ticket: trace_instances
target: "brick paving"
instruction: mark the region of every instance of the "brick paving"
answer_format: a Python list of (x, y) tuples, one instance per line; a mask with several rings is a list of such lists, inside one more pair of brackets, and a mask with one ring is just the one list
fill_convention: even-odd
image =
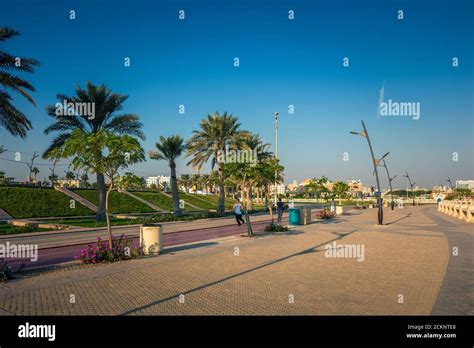
[[(431, 314), (443, 284), (450, 256), (447, 237), (427, 212), (435, 211), (435, 207), (409, 207), (396, 211), (385, 210), (385, 226), (376, 226), (376, 209), (371, 209), (342, 216), (330, 222), (317, 222), (288, 232), (251, 238), (238, 236), (198, 243), (193, 247), (177, 248), (160, 256), (103, 265), (73, 267), (44, 273), (33, 273), (0, 286), (0, 310), (19, 315), (83, 315), (87, 314), (108, 315), (277, 315), (332, 315), (336, 314), (349, 315), (403, 314), (427, 315)], [(338, 244), (359, 244), (365, 246), (365, 260), (359, 263), (355, 258), (325, 258), (324, 246), (334, 241)], [(458, 223), (459, 230), (470, 229), (470, 225)], [(75, 295), (75, 303), (70, 303), (71, 294)]]

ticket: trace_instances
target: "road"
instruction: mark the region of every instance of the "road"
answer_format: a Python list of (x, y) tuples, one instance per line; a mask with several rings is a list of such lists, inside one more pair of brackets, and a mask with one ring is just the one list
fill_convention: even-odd
[[(49, 266), (64, 262), (73, 261), (80, 251), (87, 243), (94, 242), (99, 235), (102, 239), (107, 239), (107, 231), (103, 228), (83, 229), (79, 231), (64, 231), (49, 233), (28, 235), (2, 236), (0, 243), (10, 242), (12, 244), (38, 244), (38, 259), (33, 262), (29, 259), (5, 259), (14, 271), (23, 263), (24, 269), (28, 269)], [(189, 222), (162, 224), (164, 232), (163, 239), (165, 248), (191, 243), (247, 233), (247, 228), (244, 224), (238, 227), (233, 216), (228, 218), (197, 220)], [(251, 216), (252, 227), (254, 232), (262, 232), (272, 219), (266, 214), (262, 215)], [(139, 225), (114, 228), (114, 236), (124, 235), (139, 240)], [(282, 224), (288, 224), (288, 215), (284, 213)], [(317, 215), (319, 210), (313, 210), (313, 216)]]

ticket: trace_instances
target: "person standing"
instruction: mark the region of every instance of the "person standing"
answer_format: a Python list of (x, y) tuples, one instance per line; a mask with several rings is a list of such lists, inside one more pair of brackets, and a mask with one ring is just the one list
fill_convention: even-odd
[(277, 222), (280, 223), (282, 222), (282, 217), (284, 209), (284, 205), (281, 198), (279, 198), (277, 204), (277, 213), (278, 215)]
[(239, 226), (243, 223), (245, 224), (245, 222), (242, 217), (243, 211), (243, 207), (238, 198), (236, 201), (236, 202), (233, 207), (235, 214), (236, 220)]

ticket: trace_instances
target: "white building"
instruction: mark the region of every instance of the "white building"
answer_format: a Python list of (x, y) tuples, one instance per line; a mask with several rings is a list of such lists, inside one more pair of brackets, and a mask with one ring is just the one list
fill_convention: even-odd
[(284, 195), (286, 192), (286, 188), (285, 184), (279, 184), (277, 185), (271, 185), (271, 192), (274, 193), (275, 193), (275, 186), (276, 188), (276, 193), (279, 195)]
[(146, 178), (146, 183), (147, 187), (149, 187), (153, 185), (158, 186), (169, 186), (170, 184), (170, 176), (165, 176), (162, 175), (158, 176), (150, 176)]
[(472, 191), (474, 191), (474, 180), (456, 180), (455, 188), (465, 189), (469, 189)]

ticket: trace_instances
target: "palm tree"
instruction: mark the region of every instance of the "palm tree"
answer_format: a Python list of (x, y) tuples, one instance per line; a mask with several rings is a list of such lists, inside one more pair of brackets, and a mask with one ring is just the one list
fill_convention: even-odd
[[(31, 123), (24, 113), (18, 110), (11, 102), (13, 98), (7, 91), (8, 89), (20, 94), (28, 100), (31, 104), (36, 105), (32, 97), (29, 93), (35, 91), (34, 87), (27, 81), (17, 76), (12, 74), (12, 72), (25, 72), (34, 73), (34, 67), (39, 66), (39, 62), (31, 58), (22, 58), (13, 56), (9, 54), (0, 46), (0, 126), (4, 127), (8, 132), (14, 136), (19, 136), (25, 139), (27, 131), (32, 129)], [(19, 35), (19, 32), (11, 28), (2, 27), (0, 30), (0, 44), (15, 36)]]
[[(60, 132), (43, 155), (44, 158), (48, 158), (54, 153), (54, 149), (60, 148), (71, 136), (73, 131), (79, 129), (88, 134), (97, 133), (101, 130), (106, 130), (117, 135), (129, 135), (136, 136), (143, 140), (146, 139), (141, 129), (143, 124), (139, 120), (139, 116), (134, 114), (117, 114), (122, 108), (123, 103), (127, 100), (128, 96), (114, 93), (104, 85), (99, 86), (95, 85), (88, 81), (84, 90), (78, 85), (76, 86), (75, 95), (71, 97), (63, 94), (57, 94), (57, 99), (60, 104), (67, 103), (86, 103), (95, 105), (95, 113), (92, 118), (88, 115), (56, 115), (56, 107), (52, 105), (46, 107), (48, 115), (55, 119), (55, 123), (46, 128), (44, 133), (49, 134), (53, 132)], [(97, 220), (101, 221), (105, 219), (105, 200), (106, 190), (104, 173), (97, 172), (96, 175), (98, 194), (98, 203)]]
[(222, 215), (225, 211), (224, 201), (225, 199), (225, 189), (224, 184), (225, 180), (224, 167), (224, 162), (218, 160), (221, 154), (225, 152), (228, 148), (237, 149), (241, 148), (242, 141), (246, 132), (239, 129), (240, 125), (236, 116), (230, 115), (225, 112), (222, 116), (217, 112), (212, 115), (209, 115), (200, 122), (200, 130), (193, 130), (193, 136), (187, 141), (187, 157), (194, 156), (188, 163), (200, 169), (210, 158), (212, 169), (217, 165), (217, 169), (220, 181), (219, 186), (219, 197), (217, 209), (217, 213)]
[(158, 151), (149, 151), (149, 155), (150, 159), (160, 160), (164, 160), (168, 161), (171, 173), (171, 185), (173, 208), (174, 214), (178, 216), (182, 215), (182, 211), (180, 207), (176, 173), (176, 160), (182, 153), (185, 150), (184, 139), (177, 135), (173, 135), (166, 138), (162, 136), (160, 138), (160, 142), (155, 144)]
[(190, 182), (190, 178), (192, 177), (188, 174), (182, 174), (180, 177), (180, 181), (182, 186), (184, 186), (186, 194), (187, 192), (188, 194), (188, 189)]
[(37, 167), (33, 167), (35, 168), (32, 168), (31, 172), (33, 173), (34, 177), (34, 183), (36, 184), (37, 179), (37, 175), (38, 175), (40, 171), (39, 170)]

